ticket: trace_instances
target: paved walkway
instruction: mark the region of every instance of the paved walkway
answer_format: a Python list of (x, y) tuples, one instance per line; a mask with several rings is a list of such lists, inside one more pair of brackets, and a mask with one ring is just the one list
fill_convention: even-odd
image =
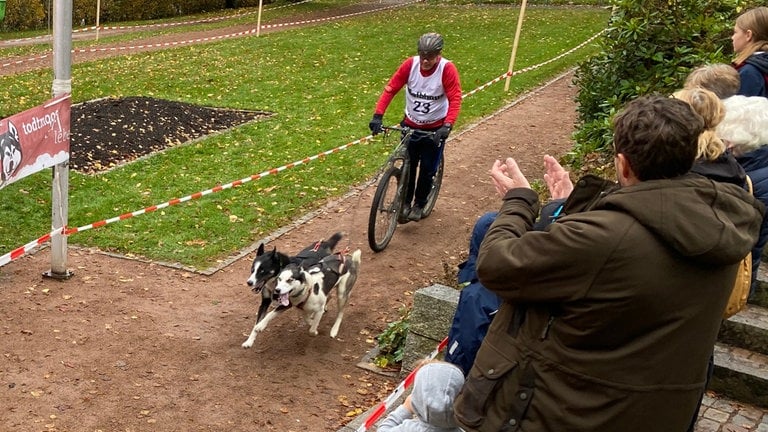
[(700, 412), (700, 418), (695, 427), (695, 432), (745, 432), (749, 431), (764, 432), (768, 432), (768, 410), (763, 409), (710, 395), (705, 395)]
[[(695, 428), (695, 432), (768, 432), (768, 410), (763, 409), (722, 398), (719, 398), (715, 395), (707, 394), (704, 398), (700, 412), (700, 416)], [(337, 432), (355, 432), (372, 413), (375, 408), (371, 408), (368, 412), (362, 414)], [(375, 431), (375, 426), (368, 431)]]

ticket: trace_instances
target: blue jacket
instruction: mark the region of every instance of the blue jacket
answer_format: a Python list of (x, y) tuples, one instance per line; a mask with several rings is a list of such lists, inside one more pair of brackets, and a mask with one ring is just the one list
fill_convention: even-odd
[(760, 52), (752, 55), (743, 63), (736, 66), (740, 76), (740, 88), (737, 94), (747, 96), (757, 96), (768, 97), (768, 53), (764, 52)]
[[(496, 217), (497, 212), (488, 212), (479, 218), (475, 225), (470, 240), (468, 259), (459, 265), (459, 269), (457, 277), (459, 285), (463, 287), (449, 333), (445, 360), (460, 367), (466, 377), (474, 362), (476, 354), (499, 307), (501, 302), (498, 296), (484, 287), (478, 279), (475, 267), (477, 257), (483, 238)], [(533, 227), (537, 230), (542, 230), (557, 218), (565, 199), (551, 201), (542, 208), (540, 218)]]
[[(768, 208), (768, 144), (735, 158), (744, 169), (751, 180), (753, 185), (753, 195)], [(757, 242), (752, 250), (752, 281), (750, 294), (754, 294), (757, 284), (757, 273), (759, 265), (761, 261), (763, 250), (768, 240), (768, 211), (763, 218)]]
[(448, 336), (448, 343), (445, 356), (445, 360), (460, 367), (466, 377), (471, 368), (476, 354), (492, 320), (500, 305), (500, 300), (497, 295), (491, 292), (481, 285), (477, 277), (475, 266), (479, 249), (486, 232), (496, 217), (496, 212), (490, 212), (483, 215), (475, 224), (470, 240), (470, 246), (467, 260), (459, 265), (459, 269), (457, 277), (459, 284), (464, 287), (461, 291), (458, 304)]

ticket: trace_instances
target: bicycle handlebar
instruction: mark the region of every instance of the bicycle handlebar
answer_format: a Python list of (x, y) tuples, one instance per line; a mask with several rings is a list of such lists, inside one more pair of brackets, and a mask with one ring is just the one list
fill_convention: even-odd
[(431, 131), (414, 128), (406, 126), (382, 126), (382, 129), (386, 130), (399, 131), (407, 134), (409, 133), (426, 136), (434, 136), (436, 132), (435, 131)]

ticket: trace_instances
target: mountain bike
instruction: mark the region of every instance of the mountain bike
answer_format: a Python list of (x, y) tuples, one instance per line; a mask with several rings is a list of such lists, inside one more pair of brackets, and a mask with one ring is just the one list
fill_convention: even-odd
[[(407, 186), (410, 174), (410, 161), (406, 145), (414, 134), (433, 136), (434, 132), (426, 131), (405, 127), (388, 127), (384, 126), (382, 134), (385, 143), (398, 143), (384, 167), (373, 198), (369, 216), (368, 229), (368, 242), (371, 249), (375, 252), (383, 251), (391, 240), (398, 224), (403, 224), (409, 222), (408, 216), (405, 212), (405, 190)], [(441, 186), (445, 159), (441, 156), (437, 172), (433, 179), (433, 185), (423, 210), (423, 218), (428, 217), (433, 209)]]

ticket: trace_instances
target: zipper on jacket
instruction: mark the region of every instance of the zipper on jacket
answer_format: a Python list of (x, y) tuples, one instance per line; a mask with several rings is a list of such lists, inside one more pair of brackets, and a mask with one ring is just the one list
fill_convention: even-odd
[(550, 329), (555, 319), (555, 315), (550, 315), (550, 316), (545, 327), (542, 332), (540, 338), (540, 340), (545, 340), (547, 337)]

